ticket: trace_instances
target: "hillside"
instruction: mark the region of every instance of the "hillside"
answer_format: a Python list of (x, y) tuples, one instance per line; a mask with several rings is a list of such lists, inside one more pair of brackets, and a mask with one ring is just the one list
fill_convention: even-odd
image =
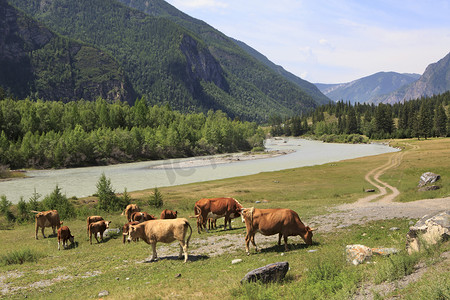
[(422, 76), (416, 81), (390, 94), (378, 98), (373, 101), (376, 103), (395, 103), (430, 96), (441, 94), (449, 90), (450, 90), (450, 52), (443, 58), (435, 63), (430, 64), (426, 69)]
[(61, 100), (65, 101), (84, 98), (91, 101), (100, 96), (111, 101), (117, 100), (128, 101), (133, 100), (133, 91), (127, 82), (124, 73), (116, 61), (105, 52), (93, 47), (59, 36), (44, 26), (36, 22), (11, 6), (4, 0), (0, 0), (0, 88), (17, 97), (32, 96), (52, 100)]
[[(191, 26), (198, 26), (200, 34), (196, 33), (191, 27), (178, 25), (173, 22), (174, 15), (185, 15), (175, 9), (164, 2), (156, 1), (137, 1), (132, 3), (146, 5), (152, 13), (145, 13), (123, 5), (116, 1), (97, 0), (91, 1), (83, 0), (74, 2), (66, 0), (43, 1), (37, 0), (25, 2), (12, 0), (10, 2), (35, 18), (59, 34), (90, 44), (112, 55), (124, 70), (138, 97), (144, 96), (152, 103), (169, 103), (172, 108), (185, 112), (194, 111), (206, 111), (210, 109), (222, 109), (232, 118), (237, 117), (246, 120), (266, 121), (273, 114), (290, 115), (315, 108), (318, 102), (296, 85), (288, 81), (250, 56), (224, 35), (206, 25), (203, 21), (187, 22)], [(165, 14), (171, 18), (159, 17)], [(204, 37), (211, 36), (211, 40)]]
[(352, 103), (358, 103), (371, 102), (375, 98), (385, 94), (388, 94), (394, 91), (417, 80), (421, 76), (417, 74), (401, 74), (393, 72), (380, 72), (375, 74), (365, 77), (359, 79), (351, 82), (338, 84), (323, 84), (317, 83), (316, 85), (326, 96), (335, 101), (349, 101)]

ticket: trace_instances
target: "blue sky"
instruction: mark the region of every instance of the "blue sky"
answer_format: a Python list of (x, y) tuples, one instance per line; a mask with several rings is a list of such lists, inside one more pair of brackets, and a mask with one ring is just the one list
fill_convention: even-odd
[(415, 73), (422, 74), (430, 63), (436, 62), (450, 52), (450, 0), (407, 0), (401, 1), (389, 0), (276, 0), (168, 0), (169, 3), (193, 17), (200, 19), (229, 36), (242, 41), (259, 51), (275, 63), (281, 65), (287, 70), (310, 82), (337, 83), (347, 82), (382, 71), (392, 71), (402, 73)]

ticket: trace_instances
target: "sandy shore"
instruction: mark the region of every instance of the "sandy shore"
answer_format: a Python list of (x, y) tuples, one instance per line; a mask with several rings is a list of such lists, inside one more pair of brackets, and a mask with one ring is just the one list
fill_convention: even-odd
[(252, 160), (270, 158), (288, 154), (294, 152), (294, 150), (285, 150), (283, 151), (274, 151), (254, 152), (256, 153), (248, 152), (244, 152), (228, 154), (223, 154), (211, 156), (201, 157), (188, 158), (184, 160), (170, 162), (150, 167), (152, 169), (161, 169), (170, 168), (181, 169), (207, 166), (232, 163)]

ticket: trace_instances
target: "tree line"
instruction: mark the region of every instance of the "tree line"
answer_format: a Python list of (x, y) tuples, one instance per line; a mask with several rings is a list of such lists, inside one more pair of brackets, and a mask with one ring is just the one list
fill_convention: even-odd
[(442, 94), (430, 97), (426, 97), (401, 103), (392, 104), (363, 104), (357, 103), (353, 105), (347, 102), (341, 101), (320, 106), (310, 114), (284, 119), (278, 116), (272, 116), (270, 120), (271, 124), (271, 132), (274, 136), (278, 135), (299, 136), (307, 134), (311, 134), (327, 141), (336, 141), (361, 142), (361, 134), (371, 139), (404, 138), (422, 138), (450, 136), (450, 114), (449, 110), (450, 96), (450, 91)]
[(13, 169), (24, 168), (57, 168), (102, 165), (122, 162), (183, 157), (249, 150), (263, 145), (264, 133), (256, 123), (231, 120), (223, 111), (185, 114), (172, 110), (169, 106), (151, 106), (144, 96), (131, 107), (125, 102), (110, 103), (100, 97), (94, 102), (80, 100), (67, 103), (51, 101), (14, 100), (10, 98), (0, 99), (0, 165), (6, 165)]

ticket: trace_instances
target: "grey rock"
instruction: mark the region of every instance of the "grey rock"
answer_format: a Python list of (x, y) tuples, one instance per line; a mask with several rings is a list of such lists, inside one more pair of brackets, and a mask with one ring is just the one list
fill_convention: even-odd
[(235, 260), (231, 260), (233, 261), (230, 263), (235, 264), (242, 262), (242, 259), (233, 259)]
[(98, 297), (104, 297), (109, 295), (109, 292), (106, 290), (99, 292)]
[(396, 231), (401, 230), (397, 227), (392, 227), (388, 230), (392, 231)]
[(406, 249), (408, 252), (410, 254), (421, 250), (421, 243), (430, 244), (435, 244), (440, 241), (446, 241), (450, 235), (450, 210), (447, 211), (439, 212), (433, 215), (426, 215), (419, 220), (415, 225), (410, 227), (409, 231), (406, 236)]
[(433, 172), (426, 172), (421, 175), (418, 187), (423, 187), (424, 185), (431, 184), (439, 180), (440, 179), (440, 175), (432, 173)]
[(260, 268), (251, 271), (247, 273), (241, 281), (241, 284), (248, 282), (254, 282), (259, 281), (263, 283), (276, 282), (280, 281), (284, 278), (286, 274), (289, 269), (289, 262), (278, 262), (276, 263), (270, 264)]
[(353, 244), (355, 245), (347, 245), (346, 248), (346, 255), (347, 261), (353, 264), (354, 265), (358, 265), (362, 263), (371, 259), (372, 255), (372, 249), (366, 246), (358, 244)]

